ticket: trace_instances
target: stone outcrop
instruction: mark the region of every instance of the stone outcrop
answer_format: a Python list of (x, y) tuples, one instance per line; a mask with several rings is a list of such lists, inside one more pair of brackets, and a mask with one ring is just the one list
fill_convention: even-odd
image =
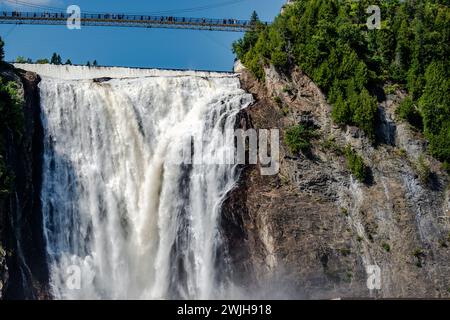
[(0, 290), (2, 297), (8, 299), (38, 299), (47, 297), (48, 272), (46, 264), (44, 242), (42, 230), (42, 221), (40, 199), (39, 193), (41, 180), (42, 141), (42, 130), (40, 120), (40, 114), (38, 84), (40, 79), (37, 74), (20, 70), (5, 66), (1, 72), (3, 78), (17, 83), (19, 95), (23, 97), (24, 129), (22, 136), (19, 140), (12, 133), (4, 132), (4, 139), (6, 147), (6, 159), (7, 166), (14, 177), (14, 190), (0, 204), (0, 280), (2, 284)]
[[(311, 298), (379, 297), (450, 297), (450, 204), (449, 177), (441, 168), (441, 164), (426, 154), (426, 141), (406, 124), (396, 119), (394, 110), (404, 96), (401, 91), (387, 96), (379, 105), (379, 117), (376, 143), (370, 142), (359, 129), (354, 127), (340, 128), (332, 123), (331, 108), (322, 92), (301, 70), (296, 69), (288, 76), (281, 75), (272, 68), (266, 69), (266, 83), (259, 83), (242, 65), (240, 69), (242, 87), (254, 95), (256, 102), (241, 113), (241, 125), (262, 129), (279, 128), (282, 141), (284, 129), (308, 120), (318, 128), (319, 136), (312, 141), (311, 153), (293, 155), (281, 141), (280, 160), (280, 173), (275, 176), (261, 176), (256, 166), (243, 166), (239, 183), (224, 203), (222, 226), (235, 271), (233, 277), (252, 292), (259, 292), (256, 296)], [(348, 143), (360, 154), (370, 169), (370, 181), (365, 184), (356, 181), (349, 172), (342, 151)], [(381, 289), (369, 290), (367, 284), (368, 276), (366, 268), (373, 265), (379, 266), (381, 273)], [(424, 179), (418, 172), (418, 160), (421, 155), (429, 164), (431, 174)]]
[[(259, 83), (241, 64), (239, 69), (242, 87), (255, 96), (255, 103), (240, 113), (237, 125), (242, 128), (280, 129), (282, 143), (284, 129), (302, 122), (314, 123), (319, 134), (312, 142), (311, 152), (304, 154), (292, 154), (283, 142), (280, 147), (280, 173), (273, 176), (261, 176), (258, 166), (243, 166), (238, 184), (225, 200), (222, 212), (221, 230), (232, 265), (230, 276), (246, 290), (246, 297), (265, 298), (327, 298), (370, 297), (377, 298), (400, 297), (450, 297), (450, 204), (449, 177), (441, 168), (441, 164), (426, 154), (426, 140), (395, 116), (395, 108), (404, 96), (400, 90), (379, 102), (377, 142), (373, 143), (356, 127), (337, 127), (331, 120), (331, 109), (321, 91), (301, 70), (295, 69), (287, 76), (279, 74), (274, 68), (266, 68), (266, 83)], [(32, 72), (1, 70), (3, 77), (17, 82), (24, 99), (25, 131), (22, 140), (16, 141), (6, 134), (7, 165), (15, 174), (15, 190), (0, 206), (0, 297), (39, 299), (48, 298), (48, 272), (46, 264), (39, 197), (41, 179), (42, 137), (39, 110), (38, 76)], [(364, 184), (355, 180), (348, 170), (342, 151), (348, 143), (360, 154), (371, 171), (371, 180)], [(368, 290), (366, 267), (377, 265), (381, 272), (381, 289)], [(430, 173), (424, 180), (419, 163), (421, 158), (429, 162)]]

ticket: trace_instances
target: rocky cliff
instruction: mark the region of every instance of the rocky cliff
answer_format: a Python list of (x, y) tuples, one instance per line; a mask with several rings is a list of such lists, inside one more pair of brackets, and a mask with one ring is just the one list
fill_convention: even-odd
[[(441, 164), (427, 155), (425, 140), (407, 124), (397, 120), (394, 110), (405, 95), (399, 91), (380, 99), (376, 142), (372, 142), (356, 127), (337, 127), (331, 120), (331, 108), (322, 92), (301, 70), (295, 69), (288, 75), (281, 75), (272, 68), (265, 68), (265, 83), (257, 82), (248, 71), (238, 64), (237, 71), (241, 73), (242, 86), (254, 95), (256, 103), (241, 114), (240, 126), (264, 129), (278, 128), (282, 139), (287, 127), (306, 122), (313, 123), (318, 133), (313, 140), (310, 152), (293, 155), (283, 142), (280, 148), (280, 173), (275, 176), (261, 176), (256, 166), (244, 166), (238, 185), (225, 202), (222, 225), (235, 271), (233, 276), (237, 281), (246, 283), (246, 287), (258, 297), (270, 296), (310, 298), (365, 297), (450, 297), (450, 206), (449, 177), (441, 168)], [(343, 152), (346, 145), (351, 145), (356, 152), (361, 155), (370, 173), (370, 179), (364, 183), (358, 182), (349, 172)], [(381, 273), (381, 288), (369, 290), (367, 284), (368, 276), (366, 268), (372, 265), (379, 266)]]
[(8, 170), (14, 178), (13, 189), (0, 204), (0, 297), (12, 299), (22, 298), (31, 299), (45, 298), (47, 291), (45, 287), (48, 282), (48, 273), (45, 261), (45, 254), (41, 220), (39, 191), (41, 182), (42, 130), (40, 122), (40, 116), (38, 84), (40, 80), (39, 76), (33, 73), (15, 69), (7, 65), (2, 67), (1, 74), (6, 81), (13, 81), (17, 84), (19, 94), (23, 101), (24, 124), (23, 133), (20, 138), (10, 132), (6, 128), (2, 128), (6, 150), (5, 159)]
[[(427, 143), (419, 133), (397, 118), (394, 111), (405, 95), (400, 90), (380, 99), (376, 142), (371, 141), (356, 127), (336, 127), (330, 117), (331, 109), (321, 91), (301, 70), (295, 69), (287, 75), (280, 74), (270, 67), (265, 70), (265, 83), (259, 83), (245, 68), (239, 67), (242, 86), (255, 97), (255, 103), (241, 112), (238, 125), (243, 128), (280, 129), (281, 136), (280, 173), (274, 176), (261, 176), (257, 166), (244, 166), (237, 186), (229, 195), (224, 203), (221, 226), (233, 268), (230, 275), (256, 298), (421, 297), (450, 297), (450, 206), (449, 177), (441, 168), (441, 164), (426, 154)], [(24, 100), (25, 131), (21, 140), (16, 142), (11, 135), (6, 134), (7, 164), (16, 177), (14, 191), (0, 205), (0, 293), (7, 298), (47, 298), (48, 271), (45, 262), (39, 192), (41, 180), (42, 130), (39, 119), (39, 77), (32, 72), (2, 70), (2, 76), (17, 82)], [(293, 154), (283, 142), (285, 129), (300, 123), (312, 123), (317, 130), (310, 152)], [(364, 183), (357, 181), (349, 171), (343, 151), (348, 144), (362, 156), (370, 172), (370, 178)], [(381, 272), (381, 289), (368, 290), (366, 266), (377, 265)], [(424, 162), (428, 170), (424, 175)]]

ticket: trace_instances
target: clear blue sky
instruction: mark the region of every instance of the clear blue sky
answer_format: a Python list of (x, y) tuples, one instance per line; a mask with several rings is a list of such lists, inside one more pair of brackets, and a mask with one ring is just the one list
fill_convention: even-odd
[[(73, 63), (85, 64), (87, 60), (97, 60), (102, 65), (148, 67), (230, 71), (233, 64), (234, 56), (231, 51), (231, 43), (243, 35), (239, 33), (134, 28), (94, 27), (84, 27), (80, 30), (69, 30), (63, 26), (50, 26), (0, 25), (0, 35), (6, 43), (6, 59), (10, 61), (20, 55), (34, 60), (38, 58), (49, 58), (53, 52), (58, 52), (64, 61), (69, 57)], [(212, 5), (231, 1), (222, 0), (68, 0), (22, 0), (18, 2), (36, 3), (48, 6), (65, 8), (71, 4), (79, 5), (82, 11), (135, 13), (139, 12), (149, 13), (157, 11), (174, 10)], [(170, 15), (196, 17), (248, 19), (255, 9), (262, 20), (271, 21), (279, 12), (284, 0), (241, 0), (243, 1), (212, 9)], [(12, 5), (0, 0), (0, 10), (10, 10)], [(17, 6), (22, 11), (31, 11), (36, 9)]]

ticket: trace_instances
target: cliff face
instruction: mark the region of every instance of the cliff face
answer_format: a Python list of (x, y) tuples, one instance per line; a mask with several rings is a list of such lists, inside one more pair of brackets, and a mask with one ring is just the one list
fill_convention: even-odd
[[(265, 69), (266, 81), (261, 85), (244, 69), (240, 69), (242, 87), (255, 96), (256, 103), (240, 113), (239, 126), (243, 128), (280, 129), (281, 138), (279, 175), (261, 177), (259, 167), (244, 166), (237, 186), (229, 195), (224, 204), (221, 226), (233, 267), (231, 277), (248, 289), (251, 297), (268, 298), (406, 297), (450, 297), (450, 203), (449, 178), (439, 163), (426, 155), (426, 141), (406, 124), (396, 119), (394, 110), (404, 96), (402, 92), (389, 95), (379, 105), (377, 143), (370, 142), (359, 129), (353, 127), (341, 128), (334, 125), (330, 116), (331, 109), (324, 96), (314, 83), (297, 68), (288, 77), (278, 74), (273, 68)], [(6, 134), (5, 139), (7, 147), (6, 159), (8, 166), (15, 176), (15, 191), (0, 204), (0, 297), (13, 298), (47, 298), (48, 272), (46, 265), (39, 197), (41, 179), (42, 135), (39, 111), (38, 76), (34, 73), (9, 70), (2, 72), (2, 76), (17, 82), (24, 98), (25, 130), (21, 141), (15, 141), (12, 135)], [(312, 142), (311, 153), (293, 155), (283, 142), (283, 133), (286, 128), (304, 121), (315, 124), (319, 134)], [(371, 179), (365, 184), (356, 181), (349, 172), (342, 151), (348, 143), (361, 155), (371, 171)], [(378, 265), (381, 272), (381, 289), (368, 290), (366, 266)], [(431, 173), (424, 180), (419, 161), (424, 157), (429, 164)]]
[(41, 179), (42, 137), (42, 130), (40, 122), (40, 116), (38, 84), (40, 80), (37, 74), (9, 68), (2, 71), (2, 76), (9, 81), (15, 81), (19, 88), (19, 94), (23, 97), (24, 129), (22, 138), (18, 141), (14, 135), (7, 131), (3, 133), (6, 147), (6, 159), (7, 166), (14, 177), (14, 186), (13, 190), (0, 205), (0, 244), (4, 249), (0, 251), (0, 279), (2, 283), (0, 290), (0, 297), (12, 299), (20, 298), (31, 299), (44, 298), (47, 291), (45, 287), (48, 282), (48, 273), (45, 261), (45, 253), (40, 210), (40, 201), (39, 194)]
[[(396, 120), (394, 110), (403, 97), (401, 92), (390, 95), (379, 105), (377, 143), (371, 143), (356, 127), (340, 128), (331, 123), (331, 109), (324, 96), (314, 83), (297, 68), (288, 77), (279, 75), (274, 69), (266, 69), (266, 81), (261, 85), (244, 69), (240, 67), (242, 86), (255, 96), (256, 103), (241, 114), (241, 126), (266, 129), (279, 128), (282, 140), (284, 129), (302, 122), (313, 122), (320, 134), (312, 142), (311, 152), (306, 155), (293, 155), (282, 141), (280, 148), (280, 173), (275, 176), (261, 176), (256, 166), (244, 166), (238, 186), (229, 196), (224, 205), (222, 226), (235, 269), (234, 277), (262, 295), (286, 297), (315, 298), (359, 297), (450, 297), (450, 205), (449, 178), (441, 169), (441, 164), (425, 155), (426, 142), (406, 124)], [(370, 181), (365, 184), (356, 181), (349, 172), (342, 151), (348, 143), (360, 154), (370, 169)], [(366, 266), (378, 265), (381, 272), (381, 290), (368, 290)], [(424, 158), (432, 172), (424, 178), (419, 169)]]

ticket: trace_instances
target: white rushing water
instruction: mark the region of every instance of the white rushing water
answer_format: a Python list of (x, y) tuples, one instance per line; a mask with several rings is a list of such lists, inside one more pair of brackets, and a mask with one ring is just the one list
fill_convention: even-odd
[(17, 68), (37, 73), (42, 76), (70, 80), (75, 80), (90, 79), (106, 77), (123, 79), (126, 78), (173, 76), (171, 77), (182, 76), (213, 77), (235, 77), (235, 75), (231, 73), (221, 72), (208, 72), (188, 70), (184, 71), (153, 69), (146, 69), (119, 67), (94, 67), (82, 66), (62, 65), (42, 64), (14, 63), (13, 65)]
[[(187, 136), (203, 136), (205, 153), (229, 148), (214, 136), (219, 132), (234, 128), (236, 114), (252, 102), (252, 97), (241, 89), (238, 78), (230, 74), (160, 71), (128, 70), (125, 74), (132, 74), (134, 78), (116, 79), (99, 83), (88, 79), (103, 76), (118, 76), (124, 73), (83, 68), (84, 80), (67, 80), (71, 71), (70, 67), (44, 67), (33, 66), (33, 71), (43, 75), (40, 85), (41, 105), (41, 116), (44, 128), (44, 153), (42, 197), (45, 235), (47, 242), (52, 292), (56, 299), (125, 299), (226, 298), (227, 284), (217, 266), (221, 263), (218, 253), (221, 242), (218, 224), (221, 202), (237, 179), (236, 167), (232, 165), (175, 165), (171, 162), (188, 143)], [(78, 67), (73, 67), (77, 79)], [(76, 282), (79, 274), (81, 282)]]

